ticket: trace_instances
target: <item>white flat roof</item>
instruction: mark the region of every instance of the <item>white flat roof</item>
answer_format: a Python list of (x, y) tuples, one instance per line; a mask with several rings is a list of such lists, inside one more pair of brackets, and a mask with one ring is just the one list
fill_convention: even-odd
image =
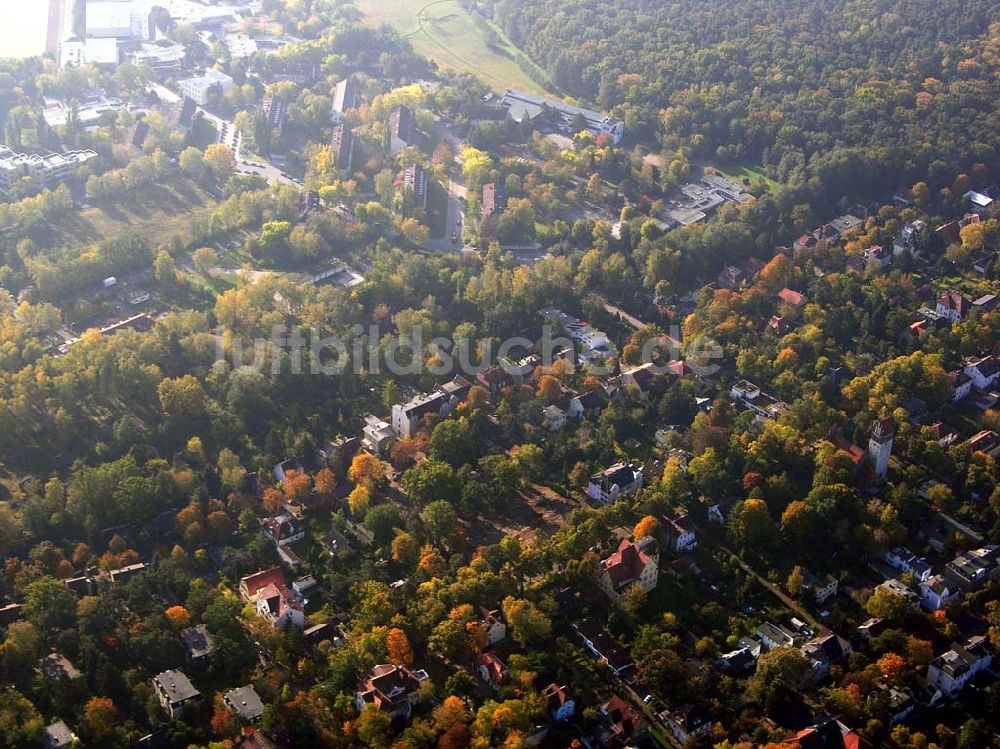
[(86, 22), (88, 33), (92, 30), (120, 30), (130, 35), (132, 28), (132, 1), (99, 0), (98, 2), (87, 2), (86, 7)]

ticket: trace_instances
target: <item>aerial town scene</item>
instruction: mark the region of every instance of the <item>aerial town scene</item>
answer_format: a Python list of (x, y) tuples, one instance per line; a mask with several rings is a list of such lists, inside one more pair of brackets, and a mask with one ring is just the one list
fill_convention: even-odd
[(0, 0), (0, 747), (150, 749), (1000, 749), (1000, 3), (983, 0), (623, 0)]

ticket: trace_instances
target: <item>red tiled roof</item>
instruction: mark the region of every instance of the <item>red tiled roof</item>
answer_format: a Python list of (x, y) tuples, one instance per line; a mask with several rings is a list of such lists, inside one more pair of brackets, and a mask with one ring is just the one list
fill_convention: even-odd
[(800, 306), (804, 303), (805, 299), (804, 295), (798, 292), (788, 288), (783, 288), (778, 294), (779, 298), (786, 303), (796, 307)]
[(615, 589), (631, 581), (638, 579), (645, 568), (652, 561), (652, 557), (634, 543), (628, 540), (623, 540), (616, 552), (601, 562), (601, 566), (608, 574)]
[(241, 590), (246, 589), (248, 597), (252, 598), (262, 589), (271, 584), (281, 585), (285, 585), (285, 577), (283, 572), (280, 567), (275, 567), (270, 569), (261, 571), (245, 577), (241, 579), (240, 584)]

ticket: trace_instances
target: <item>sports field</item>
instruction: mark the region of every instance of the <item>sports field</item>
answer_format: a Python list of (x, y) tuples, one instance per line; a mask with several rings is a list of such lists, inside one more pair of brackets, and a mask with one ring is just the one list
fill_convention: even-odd
[(389, 24), (407, 38), (418, 53), (436, 62), (440, 67), (475, 74), (498, 91), (513, 88), (544, 94), (544, 89), (536, 83), (524, 71), (516, 58), (522, 54), (498, 28), (490, 24), (491, 32), (484, 31), (474, 18), (454, 0), (355, 0), (356, 7), (364, 14), (366, 22), (372, 25)]

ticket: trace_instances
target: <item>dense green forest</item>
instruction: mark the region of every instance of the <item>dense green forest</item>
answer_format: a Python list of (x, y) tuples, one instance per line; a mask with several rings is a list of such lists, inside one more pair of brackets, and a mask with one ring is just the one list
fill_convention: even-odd
[(666, 146), (693, 148), (694, 155), (725, 160), (760, 159), (783, 181), (804, 168), (812, 174), (839, 150), (859, 148), (912, 183), (911, 175), (929, 175), (932, 188), (951, 182), (954, 166), (994, 160), (997, 148), (996, 113), (1000, 83), (996, 77), (1000, 6), (987, 1), (837, 0), (809, 3), (780, 0), (689, 2), (634, 0), (610, 3), (593, 0), (483, 0), (477, 7), (499, 25), (568, 92), (605, 108), (620, 107), (631, 133), (640, 137), (659, 131)]

